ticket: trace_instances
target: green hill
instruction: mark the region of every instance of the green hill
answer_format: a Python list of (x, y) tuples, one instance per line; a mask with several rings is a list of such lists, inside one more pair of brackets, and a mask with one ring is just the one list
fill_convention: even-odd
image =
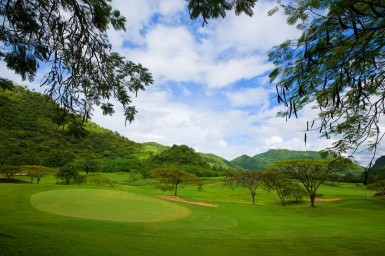
[(259, 166), (258, 162), (256, 162), (256, 160), (251, 157), (247, 155), (242, 155), (230, 161), (232, 163), (245, 169), (251, 170), (260, 169)]
[(243, 168), (233, 163), (214, 154), (208, 153), (199, 153), (204, 160), (214, 169), (228, 169), (241, 170), (245, 168)]
[(284, 149), (272, 149), (268, 151), (251, 157), (246, 155), (239, 156), (241, 157), (236, 158), (231, 161), (232, 163), (242, 167), (242, 168), (254, 170), (264, 170), (272, 163), (278, 161), (286, 160), (303, 159), (322, 159), (318, 152), (314, 151), (296, 151)]
[(221, 161), (221, 169), (234, 169), (233, 164), (226, 165), (225, 160), (217, 156), (205, 157), (184, 145), (168, 147), (152, 142), (140, 144), (132, 141), (122, 136), (118, 133), (102, 128), (89, 120), (82, 127), (78, 118), (59, 111), (58, 106), (52, 100), (48, 100), (44, 95), (30, 91), (18, 85), (9, 90), (0, 89), (0, 162), (7, 165), (41, 165), (51, 167), (60, 167), (68, 163), (75, 163), (80, 169), (87, 159), (95, 159), (100, 162), (103, 171), (107, 172), (116, 171), (127, 171), (134, 170), (145, 171), (151, 168), (159, 168), (167, 166), (177, 166), (192, 171), (200, 173), (208, 172), (212, 175), (219, 174), (218, 168), (211, 168)]
[(380, 157), (375, 161), (375, 163), (370, 170), (370, 173), (374, 175), (376, 178), (380, 179), (384, 179), (385, 177), (385, 155)]

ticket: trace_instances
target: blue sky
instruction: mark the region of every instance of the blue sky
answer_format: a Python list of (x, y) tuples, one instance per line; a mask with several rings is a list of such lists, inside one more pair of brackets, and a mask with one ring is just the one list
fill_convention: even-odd
[[(333, 140), (318, 139), (319, 133), (309, 134), (306, 147), (303, 139), (307, 121), (311, 120), (317, 115), (309, 106), (299, 113), (299, 118), (287, 121), (276, 117), (276, 113), (283, 108), (276, 103), (275, 86), (269, 83), (268, 75), (274, 66), (267, 61), (267, 52), (273, 47), (288, 39), (296, 38), (300, 33), (294, 28), (287, 25), (282, 11), (270, 17), (266, 13), (276, 5), (275, 1), (258, 1), (252, 18), (245, 15), (237, 16), (230, 12), (225, 19), (212, 20), (202, 28), (202, 20), (190, 21), (185, 0), (119, 0), (114, 0), (111, 4), (127, 18), (127, 32), (110, 31), (109, 36), (113, 49), (134, 62), (140, 63), (151, 71), (155, 80), (154, 85), (139, 93), (133, 101), (139, 111), (133, 124), (125, 126), (122, 111), (118, 108), (114, 116), (103, 116), (100, 111), (95, 111), (92, 120), (102, 126), (117, 132), (132, 140), (139, 142), (153, 141), (164, 145), (185, 144), (200, 152), (213, 153), (230, 160), (243, 154), (252, 156), (266, 151), (272, 148), (285, 148), (295, 150), (320, 150), (332, 144)], [(9, 70), (3, 75), (19, 83), (20, 79)], [(364, 162), (365, 155), (357, 156), (358, 161)], [(38, 88), (39, 78), (30, 87)], [(0, 63), (1, 70), (6, 70), (4, 63)]]

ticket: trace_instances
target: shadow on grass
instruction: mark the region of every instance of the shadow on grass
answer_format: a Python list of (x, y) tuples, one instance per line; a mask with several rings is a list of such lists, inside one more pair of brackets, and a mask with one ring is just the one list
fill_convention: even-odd
[(0, 183), (16, 183), (18, 184), (31, 183), (23, 180), (16, 179), (0, 178)]

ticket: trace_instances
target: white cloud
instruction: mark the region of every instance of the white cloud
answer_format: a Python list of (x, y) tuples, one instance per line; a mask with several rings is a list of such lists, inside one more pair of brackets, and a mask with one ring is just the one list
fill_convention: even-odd
[(269, 89), (266, 89), (262, 87), (258, 87), (254, 88), (240, 89), (236, 91), (227, 92), (226, 95), (230, 101), (234, 106), (250, 106), (259, 107), (261, 111), (262, 110), (265, 110), (269, 107), (270, 103), (269, 105), (270, 94), (273, 92)]
[[(165, 145), (186, 144), (200, 151), (213, 153), (230, 160), (243, 154), (254, 155), (272, 148), (284, 148), (296, 150), (319, 150), (331, 145), (334, 140), (320, 140), (318, 132), (308, 133), (306, 146), (304, 140), (306, 121), (311, 121), (316, 114), (309, 106), (299, 112), (299, 118), (286, 121), (275, 117), (280, 107), (272, 106), (270, 99), (274, 89), (263, 87), (269, 82), (266, 74), (273, 67), (267, 60), (267, 51), (272, 47), (290, 38), (295, 38), (299, 32), (286, 24), (286, 17), (280, 12), (269, 18), (266, 13), (277, 3), (273, 2), (258, 2), (252, 18), (245, 15), (236, 16), (230, 12), (225, 19), (212, 20), (202, 28), (200, 22), (184, 22), (189, 15), (186, 9), (186, 1), (176, 0), (159, 1), (155, 0), (129, 0), (125, 1), (113, 1), (114, 8), (118, 8), (127, 19), (127, 32), (109, 31), (109, 37), (114, 49), (130, 60), (141, 63), (153, 73), (155, 84), (140, 94), (132, 101), (139, 111), (133, 124), (125, 126), (122, 111), (118, 106), (115, 116), (103, 116), (99, 110), (95, 111), (93, 121), (109, 129), (116, 131), (130, 139), (139, 142), (154, 141)], [(7, 70), (4, 63), (0, 62), (1, 75), (17, 81), (18, 76)], [(175, 86), (179, 89), (180, 93), (176, 93)]]
[(266, 146), (268, 146), (270, 148), (276, 148), (277, 144), (282, 144), (283, 142), (283, 141), (282, 137), (274, 135), (270, 137), (271, 138), (266, 139)]

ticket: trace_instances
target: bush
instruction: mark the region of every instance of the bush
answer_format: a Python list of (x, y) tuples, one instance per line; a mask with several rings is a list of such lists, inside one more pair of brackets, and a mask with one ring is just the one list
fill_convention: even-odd
[(380, 180), (370, 184), (367, 187), (367, 189), (371, 190), (376, 191), (376, 194), (374, 195), (385, 195), (385, 179), (381, 180)]
[(90, 183), (93, 183), (98, 186), (103, 185), (101, 186), (105, 185), (108, 185), (113, 188), (115, 188), (117, 183), (115, 180), (112, 180), (108, 178), (102, 177), (95, 177), (89, 180)]

